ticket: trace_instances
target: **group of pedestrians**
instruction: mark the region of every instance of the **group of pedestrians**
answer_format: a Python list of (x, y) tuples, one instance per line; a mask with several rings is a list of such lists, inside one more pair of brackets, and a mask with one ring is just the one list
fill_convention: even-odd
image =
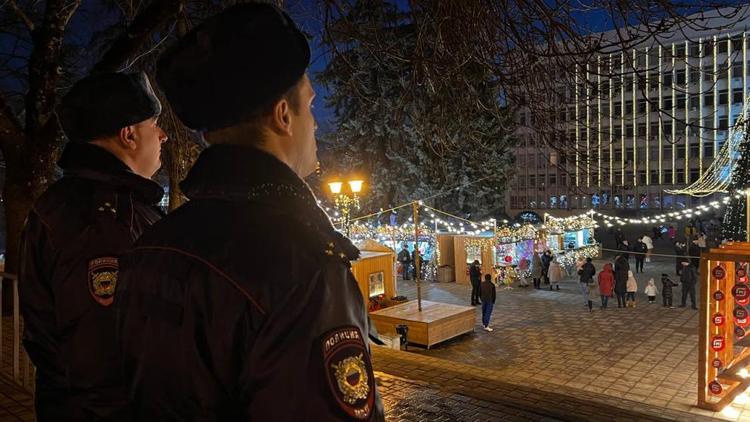
[[(534, 289), (542, 289), (542, 284), (549, 285), (549, 290), (560, 290), (559, 283), (562, 279), (563, 269), (556, 257), (552, 254), (551, 250), (547, 249), (542, 253), (534, 253), (532, 257), (530, 269), (527, 259), (522, 259), (519, 265), (519, 269), (523, 272), (530, 270), (530, 276)], [(528, 283), (523, 273), (520, 279), (520, 287), (528, 287)]]
[[(616, 297), (618, 308), (636, 308), (636, 297), (639, 287), (637, 279), (630, 267), (627, 253), (620, 253), (614, 258), (614, 263), (605, 263), (602, 270), (597, 274), (591, 258), (580, 260), (577, 266), (580, 286), (585, 305), (592, 313), (594, 301), (600, 300), (600, 310), (608, 309), (609, 298)], [(682, 286), (682, 295), (680, 307), (686, 307), (689, 296), (692, 309), (697, 309), (696, 294), (696, 285), (698, 281), (698, 273), (696, 268), (690, 264), (689, 259), (682, 259), (682, 269), (679, 281)], [(673, 287), (680, 285), (670, 278), (668, 274), (663, 273), (661, 277), (661, 285), (662, 303), (664, 307), (673, 308)], [(647, 295), (649, 304), (656, 303), (656, 297), (659, 292), (654, 279), (650, 278), (643, 292)]]

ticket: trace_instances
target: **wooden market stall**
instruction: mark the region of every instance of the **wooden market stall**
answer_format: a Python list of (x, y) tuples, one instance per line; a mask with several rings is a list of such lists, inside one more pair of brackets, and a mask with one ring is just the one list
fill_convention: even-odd
[(396, 253), (391, 249), (379, 243), (372, 240), (367, 240), (358, 245), (361, 255), (359, 259), (351, 262), (352, 266), (352, 271), (362, 293), (366, 304), (371, 297), (383, 294), (387, 300), (397, 295), (396, 276), (394, 271), (396, 259)]
[[(457, 283), (470, 284), (468, 270), (469, 264), (476, 259), (480, 261), (483, 274), (493, 274), (495, 262), (494, 239), (492, 236), (472, 236), (458, 235), (453, 237), (455, 279)], [(470, 256), (466, 249), (474, 249)]]

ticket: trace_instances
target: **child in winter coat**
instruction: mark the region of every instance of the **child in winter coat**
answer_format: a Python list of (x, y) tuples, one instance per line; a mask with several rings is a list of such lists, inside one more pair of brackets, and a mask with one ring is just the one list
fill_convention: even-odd
[(550, 290), (553, 290), (554, 285), (558, 291), (560, 290), (559, 283), (562, 278), (562, 269), (557, 259), (558, 258), (553, 258), (550, 264), (548, 272), (548, 276), (550, 284)]
[(644, 291), (644, 292), (648, 297), (648, 303), (650, 304), (655, 303), (656, 295), (658, 294), (658, 290), (656, 286), (653, 278), (649, 278), (648, 284)]
[(599, 274), (598, 277), (599, 290), (601, 298), (601, 309), (606, 309), (608, 304), (609, 297), (612, 297), (615, 282), (613, 269), (611, 263), (605, 263), (603, 269)]
[(636, 303), (635, 296), (638, 289), (637, 282), (632, 271), (628, 271), (628, 276), (626, 288), (627, 289), (626, 302), (626, 307), (631, 307), (636, 308)]
[(672, 287), (678, 286), (678, 283), (676, 283), (669, 278), (668, 274), (662, 273), (661, 277), (662, 287), (663, 307), (668, 307), (672, 310), (674, 308), (672, 300), (673, 298)]

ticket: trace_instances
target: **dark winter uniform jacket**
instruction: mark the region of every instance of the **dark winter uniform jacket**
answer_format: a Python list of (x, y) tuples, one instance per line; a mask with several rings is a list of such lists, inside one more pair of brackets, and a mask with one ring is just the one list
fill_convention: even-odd
[(627, 291), (627, 286), (628, 272), (630, 269), (629, 264), (627, 259), (621, 255), (616, 259), (614, 272), (615, 274), (615, 292), (624, 295)]
[(162, 198), (163, 190), (157, 183), (132, 173), (129, 168), (109, 152), (92, 144), (68, 143), (59, 163), (64, 172), (62, 178), (51, 186), (37, 201), (29, 215), (22, 239), (19, 291), (21, 308), (24, 319), (24, 345), (37, 370), (36, 396), (38, 420), (86, 420), (95, 415), (108, 415), (119, 412), (125, 399), (121, 384), (115, 339), (114, 309), (112, 304), (118, 277), (121, 254), (130, 248), (143, 231), (159, 219), (162, 214), (152, 206)]
[(126, 257), (127, 267), (118, 290), (116, 305), (122, 317), (117, 322), (136, 420), (275, 421), (360, 419), (383, 420), (383, 410), (373, 375), (368, 340), (370, 328), (363, 298), (348, 263), (360, 252), (334, 229), (306, 184), (290, 168), (272, 156), (253, 148), (216, 144), (203, 151), (181, 187), (191, 200), (155, 226)]

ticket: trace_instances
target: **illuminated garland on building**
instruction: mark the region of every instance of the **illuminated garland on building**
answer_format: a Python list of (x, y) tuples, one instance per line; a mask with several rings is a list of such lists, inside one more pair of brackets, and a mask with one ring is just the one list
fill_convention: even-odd
[(732, 198), (739, 199), (746, 195), (750, 194), (750, 190), (746, 191), (738, 191), (734, 195), (725, 197), (719, 200), (713, 201), (707, 205), (702, 205), (682, 210), (669, 212), (651, 216), (645, 216), (641, 218), (624, 218), (610, 215), (594, 210), (589, 210), (584, 213), (564, 218), (558, 218), (547, 216), (548, 220), (545, 226), (554, 234), (560, 225), (567, 231), (575, 231), (577, 226), (580, 229), (590, 227), (598, 227), (593, 217), (595, 216), (603, 219), (606, 226), (611, 228), (615, 225), (624, 226), (630, 224), (645, 224), (650, 225), (666, 223), (675, 220), (689, 219), (694, 217), (698, 217), (709, 211), (719, 209), (729, 203)]
[(683, 189), (665, 190), (666, 193), (678, 195), (688, 195), (696, 197), (704, 197), (715, 193), (728, 191), (731, 180), (731, 176), (737, 164), (736, 152), (745, 137), (746, 125), (745, 117), (748, 112), (748, 101), (750, 101), (750, 96), (745, 101), (742, 112), (734, 125), (730, 130), (727, 139), (723, 144), (716, 157), (711, 164), (696, 182)]

